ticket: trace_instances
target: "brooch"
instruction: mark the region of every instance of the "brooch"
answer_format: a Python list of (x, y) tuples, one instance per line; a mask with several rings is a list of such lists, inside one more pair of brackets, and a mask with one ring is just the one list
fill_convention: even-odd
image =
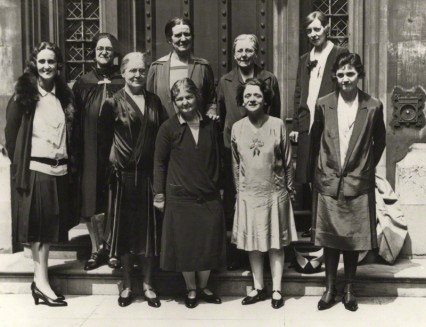
[(251, 144), (250, 145), (250, 149), (253, 149), (253, 156), (259, 156), (260, 152), (260, 150), (259, 148), (264, 146), (264, 142), (256, 138), (257, 139), (253, 139)]

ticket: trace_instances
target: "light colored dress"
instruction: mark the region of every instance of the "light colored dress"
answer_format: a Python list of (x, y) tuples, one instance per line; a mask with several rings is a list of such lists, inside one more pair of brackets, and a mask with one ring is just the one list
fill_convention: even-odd
[(231, 143), (233, 158), (233, 171), (237, 194), (236, 208), (231, 241), (240, 249), (248, 251), (256, 250), (265, 252), (271, 249), (280, 249), (297, 239), (293, 212), (290, 199), (289, 190), (293, 190), (293, 173), (291, 149), (283, 121), (278, 118), (267, 116), (265, 123), (258, 129), (251, 124), (247, 116), (234, 124), (232, 130)]

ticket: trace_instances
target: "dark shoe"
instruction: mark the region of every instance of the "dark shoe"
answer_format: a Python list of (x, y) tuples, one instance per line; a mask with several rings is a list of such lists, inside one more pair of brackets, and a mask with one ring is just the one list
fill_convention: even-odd
[(157, 296), (157, 294), (154, 298), (150, 298), (146, 296), (146, 292), (149, 291), (151, 291), (155, 293), (155, 290), (151, 288), (149, 289), (144, 290), (144, 298), (148, 303), (148, 305), (155, 308), (159, 308), (161, 305), (161, 303)]
[(83, 269), (87, 271), (95, 269), (107, 263), (107, 255), (106, 250), (102, 249), (101, 249), (97, 252), (92, 253), (89, 259), (86, 263)]
[(116, 257), (110, 257), (108, 260), (108, 266), (112, 269), (119, 269), (121, 267), (121, 263), (119, 259)]
[(186, 307), (191, 309), (196, 307), (198, 304), (198, 300), (196, 295), (195, 298), (191, 298), (190, 299), (189, 294), (192, 290), (193, 291), (197, 292), (196, 291), (195, 289), (190, 289), (189, 291), (188, 289), (185, 298), (185, 305)]
[(208, 303), (219, 304), (223, 303), (222, 302), (221, 298), (220, 298), (212, 292), (212, 294), (208, 294), (204, 291), (208, 288), (203, 288), (199, 290), (198, 294), (199, 298)]
[(309, 228), (309, 230), (305, 231), (300, 235), (303, 237), (311, 237), (312, 235), (312, 228)]
[(352, 287), (345, 286), (344, 293), (342, 301), (346, 309), (353, 312), (358, 310), (358, 305), (357, 300), (353, 291)]
[[(45, 304), (52, 307), (67, 306), (66, 302), (57, 298), (58, 299), (52, 299), (47, 296), (38, 289), (34, 281), (31, 285), (31, 289), (33, 298), (36, 306), (37, 305), (41, 303), (41, 304)], [(41, 300), (42, 302), (39, 301)]]
[(255, 296), (246, 296), (242, 301), (242, 305), (247, 305), (256, 303), (260, 301), (264, 301), (265, 300), (267, 296), (265, 288), (261, 289), (254, 289), (258, 292), (257, 293)]
[(284, 299), (281, 292), (277, 290), (273, 290), (273, 293), (276, 292), (280, 294), (281, 298), (278, 300), (272, 298), (271, 303), (271, 304), (274, 309), (278, 309), (284, 306)]
[[(124, 289), (120, 294), (119, 298), (118, 299), (118, 303), (120, 307), (125, 307), (131, 304), (133, 300), (132, 291), (129, 289)], [(128, 290), (129, 290), (128, 295), (127, 297), (124, 297), (121, 295), (123, 291)]]
[(57, 293), (55, 292), (56, 297), (57, 295), (57, 300), (63, 300), (61, 301), (65, 300), (65, 296), (59, 293)]
[(230, 261), (227, 266), (227, 270), (232, 271), (239, 270), (242, 266), (240, 262), (236, 260), (232, 260), (234, 261)]
[(335, 300), (336, 292), (334, 291), (325, 291), (322, 296), (322, 297), (318, 303), (318, 310), (322, 311), (330, 308), (335, 304)]

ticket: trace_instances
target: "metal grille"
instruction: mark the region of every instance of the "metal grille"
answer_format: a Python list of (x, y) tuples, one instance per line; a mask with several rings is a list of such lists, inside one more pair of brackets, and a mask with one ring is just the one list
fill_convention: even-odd
[(94, 60), (94, 50), (91, 46), (91, 42), (93, 38), (100, 30), (99, 0), (65, 0), (65, 47), (66, 59), (67, 79), (68, 81), (77, 79), (80, 76), (91, 70)]
[(326, 15), (329, 21), (330, 30), (330, 34), (329, 38), (335, 43), (342, 46), (347, 47), (348, 45), (348, 26), (349, 22), (348, 7), (348, 0), (314, 0), (313, 2), (314, 10), (320, 11)]

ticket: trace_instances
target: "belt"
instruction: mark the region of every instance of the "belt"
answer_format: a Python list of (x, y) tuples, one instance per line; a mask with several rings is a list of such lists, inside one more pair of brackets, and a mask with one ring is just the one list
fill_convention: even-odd
[(31, 157), (30, 159), (33, 161), (39, 162), (45, 164), (47, 164), (53, 167), (57, 167), (62, 165), (66, 165), (68, 163), (68, 159), (65, 158), (61, 159), (56, 159), (40, 157)]

